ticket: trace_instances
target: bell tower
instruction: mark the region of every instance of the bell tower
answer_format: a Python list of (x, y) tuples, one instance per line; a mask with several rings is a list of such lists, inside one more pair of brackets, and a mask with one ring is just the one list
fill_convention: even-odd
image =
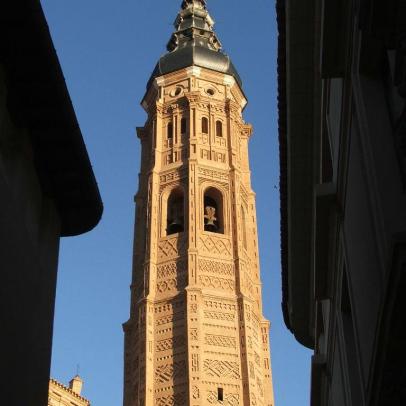
[(274, 406), (269, 347), (269, 322), (263, 318), (262, 310), (255, 203), (255, 195), (251, 188), (248, 149), (253, 127), (243, 121), (242, 112), (247, 103), (239, 76), (228, 56), (221, 51), (221, 45), (213, 29), (214, 23), (203, 0), (184, 0), (175, 22), (175, 31), (168, 44), (168, 51), (159, 61), (148, 83), (142, 105), (148, 116), (145, 125), (136, 131), (143, 147), (138, 192), (135, 198), (136, 212), (130, 318), (124, 325), (125, 337), (125, 367), (124, 406), (204, 406), (208, 405), (253, 406)]

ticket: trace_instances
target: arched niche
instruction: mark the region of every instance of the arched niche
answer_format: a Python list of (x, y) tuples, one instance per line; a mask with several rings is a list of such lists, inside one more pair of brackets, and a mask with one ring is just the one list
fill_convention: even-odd
[(208, 187), (204, 190), (203, 197), (203, 215), (204, 231), (212, 232), (215, 233), (224, 234), (225, 227), (224, 226), (224, 200), (222, 192), (218, 189), (214, 187)]
[(164, 226), (163, 234), (167, 236), (183, 232), (185, 229), (185, 211), (184, 192), (181, 187), (175, 187), (166, 193), (163, 200), (163, 207), (164, 209), (162, 218), (163, 228)]

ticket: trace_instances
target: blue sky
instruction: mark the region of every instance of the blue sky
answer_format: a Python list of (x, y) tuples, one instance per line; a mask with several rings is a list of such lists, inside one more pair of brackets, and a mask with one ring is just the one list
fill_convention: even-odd
[[(95, 230), (82, 236), (62, 240), (60, 256), (53, 345), (52, 376), (66, 384), (76, 372), (77, 363), (85, 382), (84, 395), (90, 399), (93, 406), (117, 406), (122, 404), (123, 369), (123, 336), (121, 324), (128, 319), (129, 308), (134, 209), (133, 197), (137, 190), (140, 150), (134, 127), (143, 125), (146, 117), (139, 103), (145, 91), (145, 85), (159, 57), (165, 50), (181, 0), (42, 0), (54, 42), (99, 185), (105, 209), (102, 221)], [(300, 406), (309, 404), (310, 352), (297, 343), (283, 323), (281, 308), (279, 217), (279, 181), (276, 76), (276, 21), (273, 1), (265, 0), (208, 0), (209, 9), (216, 22), (216, 30), (226, 52), (230, 55), (242, 78), (244, 90), (249, 100), (244, 116), (254, 127), (254, 135), (250, 144), (250, 152), (253, 188), (257, 194), (257, 209), (265, 317), (271, 320), (271, 346), (276, 406)]]

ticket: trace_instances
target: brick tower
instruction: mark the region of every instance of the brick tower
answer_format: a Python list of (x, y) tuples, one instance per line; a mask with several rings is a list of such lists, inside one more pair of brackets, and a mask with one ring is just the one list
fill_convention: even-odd
[(176, 30), (168, 44), (168, 52), (159, 61), (148, 84), (142, 104), (148, 115), (145, 126), (137, 129), (142, 146), (142, 160), (136, 204), (136, 218), (130, 319), (125, 325), (125, 369), (124, 406), (198, 406), (215, 405), (274, 406), (269, 348), (269, 323), (262, 314), (255, 203), (255, 195), (251, 189), (248, 150), (252, 127), (243, 120), (242, 111), (247, 103), (240, 79), (228, 56), (221, 52), (221, 45), (213, 29), (214, 23), (203, 0), (184, 0), (175, 23)]

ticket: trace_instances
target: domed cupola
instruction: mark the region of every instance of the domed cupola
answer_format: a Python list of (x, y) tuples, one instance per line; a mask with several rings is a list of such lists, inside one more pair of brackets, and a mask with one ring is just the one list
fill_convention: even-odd
[(191, 66), (196, 66), (209, 69), (227, 74), (233, 76), (240, 86), (242, 85), (241, 79), (228, 56), (221, 51), (222, 46), (213, 29), (214, 21), (208, 12), (205, 0), (183, 0), (180, 11), (174, 23), (175, 31), (172, 35), (167, 47), (168, 52), (161, 57), (152, 75), (151, 80), (156, 77), (162, 75)]

